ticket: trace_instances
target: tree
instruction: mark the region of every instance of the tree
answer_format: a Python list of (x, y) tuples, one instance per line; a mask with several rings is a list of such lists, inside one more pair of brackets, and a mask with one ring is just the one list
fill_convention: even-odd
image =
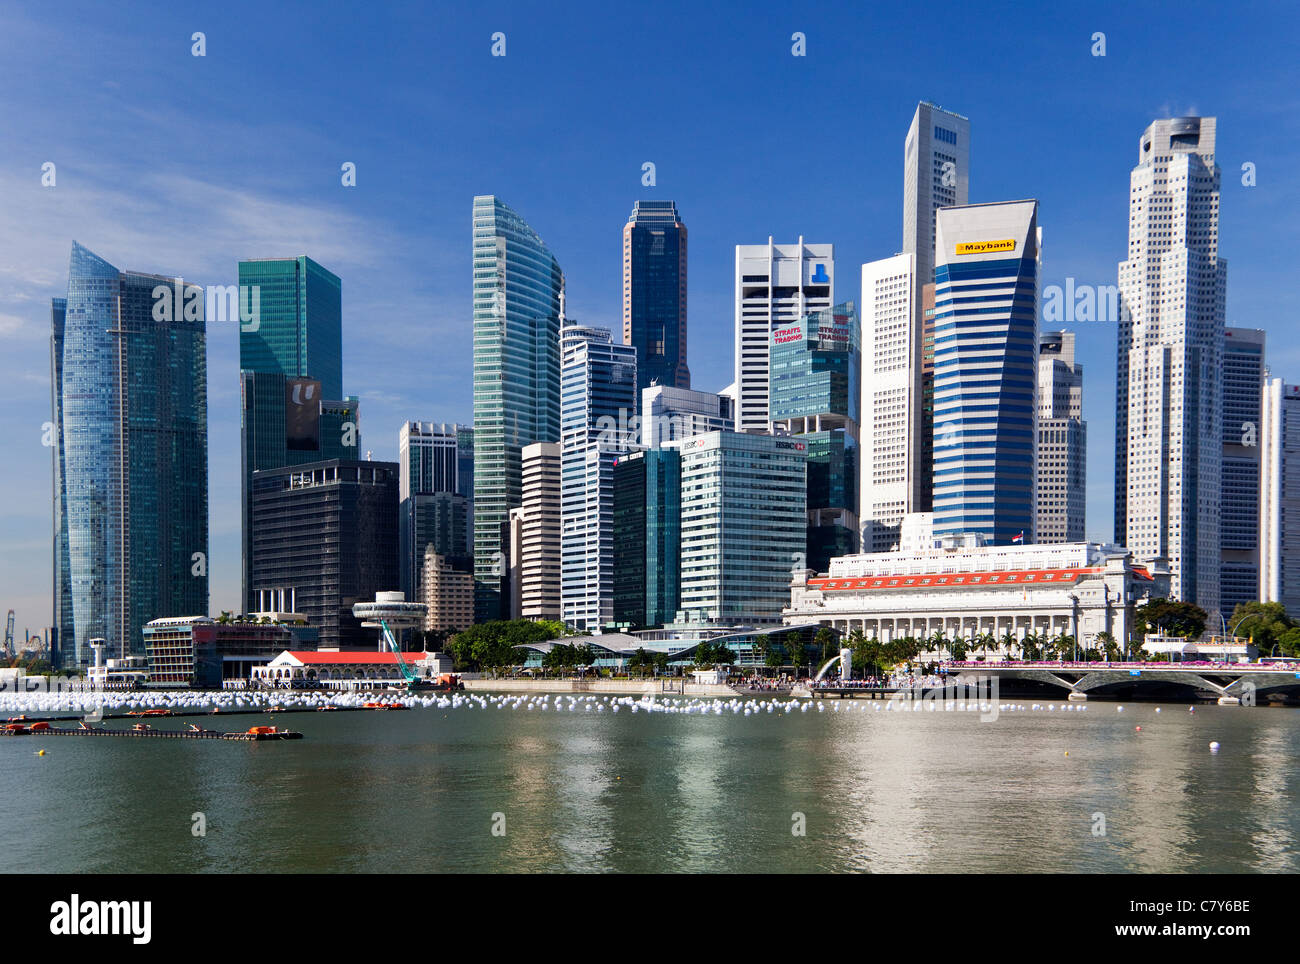
[(1142, 636), (1159, 633), (1170, 637), (1197, 638), (1203, 633), (1208, 616), (1204, 609), (1192, 603), (1165, 599), (1154, 599), (1135, 610), (1138, 633)]
[(1003, 649), (1008, 659), (1012, 658), (1017, 648), (1018, 644), (1015, 635), (1009, 628), (1000, 639), (1000, 645)]
[[(814, 645), (820, 651), (819, 666), (825, 664), (831, 657), (831, 650), (835, 643), (835, 634), (827, 627), (822, 627), (817, 632), (814, 638)], [(861, 632), (855, 629), (850, 635), (851, 641), (855, 633), (860, 638)]]
[[(948, 649), (954, 661), (961, 662), (965, 660), (967, 653), (967, 641), (961, 637), (957, 637), (948, 644)], [(943, 631), (935, 635), (940, 637)]]
[(1249, 636), (1261, 653), (1268, 654), (1287, 631), (1296, 627), (1296, 621), (1291, 618), (1282, 604), (1277, 602), (1263, 603), (1253, 601), (1240, 604), (1234, 609), (1228, 628), (1236, 633)]
[(1120, 656), (1120, 649), (1113, 635), (1110, 632), (1104, 631), (1097, 634), (1096, 638), (1096, 642), (1104, 654), (1105, 659), (1112, 661), (1118, 661)]

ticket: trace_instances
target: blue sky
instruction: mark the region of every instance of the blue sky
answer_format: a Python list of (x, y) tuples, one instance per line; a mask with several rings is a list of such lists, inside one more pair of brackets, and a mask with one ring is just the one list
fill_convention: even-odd
[[(1044, 283), (1113, 284), (1126, 244), (1128, 178), (1142, 130), (1156, 116), (1217, 115), (1223, 181), (1220, 254), (1228, 260), (1228, 324), (1267, 329), (1273, 374), (1300, 382), (1300, 344), (1292, 298), (1282, 299), (1300, 207), (1295, 167), (1300, 145), (1296, 7), (1290, 4), (924, 4), (665, 3), (300, 5), (256, 3), (0, 4), (0, 414), (7, 441), (0, 484), (0, 609), (16, 608), (18, 633), (50, 623), (50, 452), (40, 441), (49, 413), (48, 302), (66, 292), (68, 252), (74, 238), (122, 268), (178, 275), (200, 283), (234, 283), (238, 258), (309, 254), (344, 279), (345, 391), (361, 396), (363, 445), (378, 459), (394, 459), (402, 419), (472, 422), (470, 212), (474, 194), (495, 193), (526, 217), (552, 248), (567, 274), (569, 314), (589, 324), (621, 327), (621, 227), (637, 198), (675, 199), (690, 232), (689, 359), (695, 387), (715, 391), (732, 381), (733, 245), (803, 237), (836, 245), (839, 298), (858, 299), (858, 266), (901, 247), (902, 142), (917, 101), (927, 99), (972, 118), (971, 201), (1038, 198), (1044, 237)], [(238, 608), (238, 332), (217, 324), (208, 333), (212, 611)], [(1077, 324), (1089, 425), (1088, 537), (1110, 538), (1115, 334), (1111, 324)], [(343, 162), (357, 164), (357, 187), (340, 185)], [(807, 34), (807, 57), (791, 56), (793, 32)], [(491, 34), (506, 33), (506, 57), (491, 57)], [(657, 186), (641, 186), (643, 162), (656, 163)], [(206, 33), (206, 57), (191, 56), (193, 32)], [(1106, 57), (1090, 55), (1095, 31), (1106, 33)], [(41, 187), (44, 162), (56, 163), (57, 185)], [(1241, 165), (1256, 165), (1257, 186), (1241, 186)]]

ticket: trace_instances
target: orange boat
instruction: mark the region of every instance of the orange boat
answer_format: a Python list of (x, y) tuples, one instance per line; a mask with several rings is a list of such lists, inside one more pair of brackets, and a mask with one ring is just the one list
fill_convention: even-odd
[(274, 734), (278, 732), (277, 726), (253, 726), (246, 731), (250, 735), (261, 735)]
[(25, 734), (29, 732), (27, 726), (21, 723), (13, 722), (15, 723), (7, 723), (4, 727), (4, 731), (12, 734), (19, 735)]
[(41, 721), (32, 724), (28, 731), (33, 733), (50, 731), (50, 727), (49, 723), (45, 721)]

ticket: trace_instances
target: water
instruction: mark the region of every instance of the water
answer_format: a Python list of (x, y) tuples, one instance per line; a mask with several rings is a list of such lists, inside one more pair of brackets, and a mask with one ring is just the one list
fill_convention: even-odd
[[(21, 737), (0, 739), (2, 869), (9, 872), (227, 872), (602, 871), (1237, 872), (1297, 872), (1300, 709), (1187, 706), (1093, 703), (1086, 709), (1007, 713), (982, 724), (977, 712), (893, 712), (864, 701), (843, 701), (837, 711), (715, 716), (481, 708), (298, 714), (221, 720), (223, 730), (270, 722), (304, 732), (306, 740), (282, 743)], [(206, 837), (191, 834), (196, 812), (206, 815)], [(803, 814), (806, 835), (795, 836), (796, 814)], [(1096, 814), (1104, 814), (1105, 836), (1095, 835)]]

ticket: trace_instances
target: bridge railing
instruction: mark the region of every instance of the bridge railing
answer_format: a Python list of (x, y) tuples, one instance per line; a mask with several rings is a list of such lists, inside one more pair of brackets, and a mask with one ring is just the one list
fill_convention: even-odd
[(1211, 667), (1231, 669), (1235, 671), (1273, 671), (1296, 672), (1295, 668), (1275, 665), (1220, 661), (1176, 661), (1172, 662), (1104, 661), (1031, 661), (999, 660), (982, 662), (970, 661), (949, 661), (940, 663), (941, 667), (948, 669), (981, 668), (1076, 669), (1168, 669), (1187, 668), (1194, 669)]

